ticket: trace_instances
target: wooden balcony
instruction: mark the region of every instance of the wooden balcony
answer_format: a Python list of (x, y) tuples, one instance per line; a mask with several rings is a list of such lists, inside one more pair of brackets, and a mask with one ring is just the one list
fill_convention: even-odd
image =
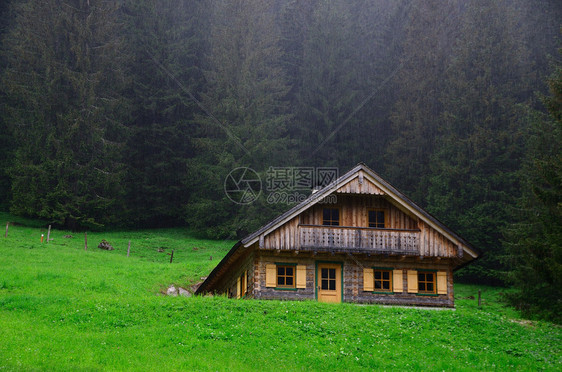
[(357, 252), (391, 254), (414, 255), (419, 255), (420, 234), (419, 230), (380, 229), (372, 228), (364, 228), (333, 226), (303, 225), (299, 225), (300, 245), (301, 250), (312, 250), (346, 252)]

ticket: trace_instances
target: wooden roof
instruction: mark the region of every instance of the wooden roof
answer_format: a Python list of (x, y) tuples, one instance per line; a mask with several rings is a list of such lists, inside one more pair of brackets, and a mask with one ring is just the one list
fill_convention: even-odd
[(333, 182), (322, 189), (312, 194), (302, 202), (287, 211), (235, 244), (229, 252), (211, 273), (205, 281), (199, 288), (196, 293), (202, 293), (208, 290), (217, 279), (217, 275), (224, 273), (233, 262), (237, 260), (245, 249), (258, 242), (260, 238), (270, 233), (333, 193), (365, 194), (384, 195), (392, 199), (395, 204), (406, 213), (417, 217), (438, 231), (455, 244), (463, 248), (464, 253), (468, 254), (473, 259), (477, 258), (481, 253), (461, 237), (420, 207), (383, 179), (371, 169), (363, 163), (360, 163)]

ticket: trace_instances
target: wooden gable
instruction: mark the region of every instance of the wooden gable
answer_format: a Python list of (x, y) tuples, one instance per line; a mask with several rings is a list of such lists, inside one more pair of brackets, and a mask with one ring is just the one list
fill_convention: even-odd
[(363, 171), (359, 171), (356, 177), (347, 182), (338, 188), (337, 187), (336, 193), (355, 194), (385, 195), (384, 191), (381, 189), (367, 178), (365, 176)]

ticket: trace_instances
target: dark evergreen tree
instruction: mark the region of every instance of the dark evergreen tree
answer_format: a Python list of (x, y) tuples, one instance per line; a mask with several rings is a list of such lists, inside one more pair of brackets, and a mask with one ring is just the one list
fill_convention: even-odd
[(357, 101), (353, 103), (353, 118), (346, 127), (341, 129), (339, 152), (341, 158), (346, 160), (348, 165), (344, 164), (345, 168), (351, 167), (359, 162), (365, 162), (382, 174), (385, 170), (387, 162), (385, 156), (389, 142), (393, 134), (390, 117), (397, 97), (399, 83), (396, 77), (401, 70), (402, 42), (408, 27), (408, 11), (412, 5), (407, 1), (358, 1), (349, 4), (354, 5), (352, 11), (354, 22), (354, 41), (353, 48), (360, 51), (354, 64), (357, 73), (360, 92)]
[[(13, 157), (13, 153), (15, 146), (11, 133), (11, 129), (8, 124), (8, 118), (6, 114), (7, 110), (5, 106), (8, 98), (3, 90), (0, 88), (0, 177), (0, 210), (9, 210), (11, 184), (8, 172), (8, 168)], [(10, 13), (11, 8), (11, 1), (5, 1), (0, 4), (0, 40), (3, 40), (5, 33), (8, 31), (13, 20)], [(5, 70), (6, 62), (5, 53), (0, 53), (0, 72)]]
[(207, 2), (206, 7), (210, 12), (212, 21), (208, 33), (205, 69), (206, 86), (202, 99), (202, 107), (206, 110), (198, 118), (199, 125), (195, 133), (194, 145), (198, 155), (189, 163), (189, 187), (194, 191), (186, 209), (188, 223), (211, 236), (236, 236), (257, 227), (276, 207), (260, 200), (248, 206), (240, 206), (230, 201), (224, 191), (224, 181), (230, 171), (243, 165), (264, 173), (268, 166), (294, 164), (287, 136), (288, 105), (285, 98), (289, 89), (280, 62), (279, 31), (277, 27), (273, 1), (251, 0), (237, 0), (229, 2)]
[(358, 103), (361, 81), (354, 66), (359, 51), (353, 47), (354, 34), (352, 27), (354, 20), (346, 4), (327, 1), (319, 1), (314, 9), (303, 46), (303, 57), (300, 70), (301, 84), (298, 88), (295, 124), (297, 128), (296, 135), (300, 141), (301, 156), (306, 159), (309, 165), (339, 165), (339, 139), (341, 135), (337, 129), (353, 110), (354, 105)]
[(194, 155), (191, 140), (194, 125), (193, 120), (194, 112), (199, 109), (190, 95), (198, 92), (201, 83), (200, 60), (202, 23), (200, 6), (197, 2), (182, 0), (160, 2), (135, 0), (125, 2), (123, 9), (127, 26), (126, 35), (127, 44), (133, 55), (130, 71), (132, 83), (129, 94), (132, 108), (131, 133), (126, 148), (127, 175), (125, 179), (127, 212), (126, 223), (137, 226), (159, 226), (183, 223), (183, 212), (191, 191), (185, 184), (188, 176), (187, 161)]
[(279, 17), (278, 21), (280, 33), (280, 38), (279, 45), (282, 53), (280, 62), (286, 76), (289, 88), (288, 97), (291, 107), (295, 107), (298, 103), (297, 96), (299, 90), (302, 86), (302, 76), (301, 71), (305, 54), (304, 47), (315, 9), (317, 5), (317, 1), (313, 0), (304, 2), (298, 0), (284, 1), (279, 11)]
[(392, 2), (355, 0), (335, 5), (322, 2), (313, 14), (313, 22), (309, 25), (302, 74), (304, 83), (298, 93), (300, 101), (297, 107), (299, 130), (305, 148), (314, 148), (314, 152), (307, 151), (303, 157), (315, 165), (330, 164), (339, 166), (343, 171), (362, 161), (367, 162), (376, 169), (382, 170), (384, 165), (384, 154), (391, 132), (388, 118), (394, 102), (395, 77), (400, 68), (400, 39), (403, 34), (407, 3), (402, 1)]
[(559, 61), (556, 71), (549, 81), (550, 95), (544, 100), (549, 115), (536, 111), (531, 114), (532, 125), (529, 137), (529, 148), (521, 176), (524, 192), (519, 202), (519, 222), (506, 228), (507, 246), (506, 262), (509, 268), (509, 282), (515, 287), (516, 291), (508, 295), (509, 300), (527, 316), (545, 318), (561, 323), (562, 319), (562, 65)]
[(6, 103), (7, 119), (12, 128), (17, 147), (10, 171), (13, 199), (10, 207), (14, 213), (44, 218), (69, 228), (98, 225), (114, 221), (119, 213), (120, 205), (122, 170), (119, 153), (125, 132), (120, 119), (127, 110), (120, 96), (120, 90), (125, 82), (123, 68), (127, 63), (121, 45), (119, 24), (116, 19), (117, 5), (115, 1), (92, 0), (40, 1), (16, 2), (14, 26), (5, 37), (6, 68), (2, 75), (2, 91), (8, 98)]
[(509, 2), (498, 1), (493, 3), (476, 0), (468, 3), (462, 26), (462, 31), (445, 74), (446, 81), (441, 91), (440, 102), (442, 106), (438, 136), (433, 135), (436, 150), (431, 158), (428, 194), (428, 209), (485, 253), (479, 261), (458, 274), (463, 278), (495, 284), (501, 283), (504, 269), (499, 258), (502, 252), (501, 235), (502, 229), (509, 220), (508, 206), (514, 203), (519, 194), (517, 175), (524, 150), (524, 122), (518, 119), (523, 115), (519, 105), (532, 97), (525, 94), (525, 83), (529, 73), (527, 61), (529, 57), (525, 46), (517, 35), (517, 20), (522, 17)]
[(440, 116), (443, 110), (442, 93), (446, 78), (445, 73), (449, 65), (454, 44), (460, 33), (459, 26), (462, 11), (459, 2), (432, 0), (411, 3), (407, 10), (407, 16), (405, 24), (405, 34), (402, 40), (402, 56), (400, 61), (402, 65), (396, 76), (396, 93), (397, 98), (390, 116), (393, 134), (386, 151), (385, 172), (390, 180), (420, 205), (425, 206), (431, 172), (430, 167), (430, 159), (437, 149), (435, 144), (439, 128)]

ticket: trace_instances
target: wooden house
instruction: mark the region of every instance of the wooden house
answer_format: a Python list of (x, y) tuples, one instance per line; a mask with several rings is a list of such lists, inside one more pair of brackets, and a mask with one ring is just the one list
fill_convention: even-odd
[(477, 258), (480, 253), (459, 236), (414, 203), (365, 165), (361, 163), (326, 187), (312, 194), (304, 201), (237, 243), (197, 289), (196, 294), (215, 293), (237, 298), (304, 300), (450, 307), (454, 307), (453, 286), (453, 271)]

